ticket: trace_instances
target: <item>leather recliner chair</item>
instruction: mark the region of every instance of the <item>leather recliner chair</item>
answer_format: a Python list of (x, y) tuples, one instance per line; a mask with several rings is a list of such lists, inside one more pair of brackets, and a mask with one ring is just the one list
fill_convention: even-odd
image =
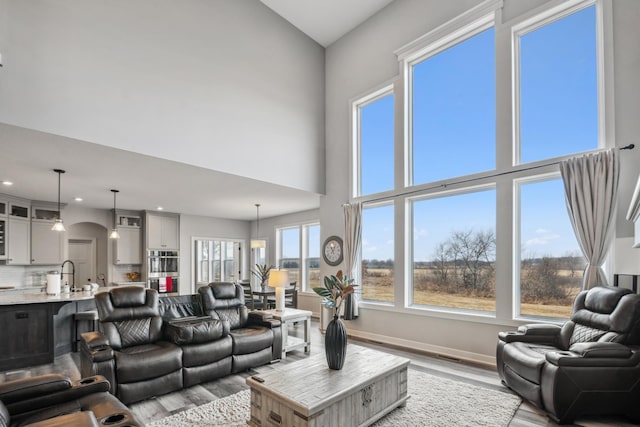
[(571, 319), (561, 326), (552, 324), (533, 324), (520, 326), (517, 332), (500, 332), (496, 356), (498, 372), (503, 383), (521, 396), (547, 412), (551, 418), (562, 424), (573, 422), (577, 417), (585, 415), (625, 415), (636, 422), (640, 421), (640, 329), (640, 296), (627, 289), (607, 286), (600, 286), (579, 293), (575, 299)]
[(95, 299), (102, 331), (82, 335), (83, 339), (81, 347), (81, 375), (99, 374), (106, 377), (111, 384), (113, 393), (126, 404), (183, 388), (182, 359), (182, 350), (180, 346), (163, 339), (162, 327), (163, 323), (158, 306), (158, 294), (155, 290), (129, 286), (95, 294)]
[(232, 373), (238, 373), (252, 367), (260, 366), (281, 358), (282, 342), (281, 322), (260, 311), (249, 311), (245, 305), (244, 290), (241, 285), (228, 282), (213, 282), (208, 285), (198, 289), (205, 314), (222, 321), (224, 329), (228, 332), (232, 340)]
[(108, 393), (110, 386), (104, 377), (100, 376), (87, 377), (77, 381), (71, 381), (68, 377), (58, 374), (48, 374), (5, 382), (0, 385), (0, 427), (9, 427), (30, 426), (34, 427), (93, 426), (136, 427), (142, 425), (117, 398)]

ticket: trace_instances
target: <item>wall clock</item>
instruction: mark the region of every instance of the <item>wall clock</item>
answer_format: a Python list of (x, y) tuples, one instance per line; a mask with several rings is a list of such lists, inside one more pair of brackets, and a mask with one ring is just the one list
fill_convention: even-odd
[(339, 265), (343, 260), (343, 242), (341, 238), (337, 236), (329, 236), (325, 241), (323, 245), (323, 259), (328, 265), (335, 266)]

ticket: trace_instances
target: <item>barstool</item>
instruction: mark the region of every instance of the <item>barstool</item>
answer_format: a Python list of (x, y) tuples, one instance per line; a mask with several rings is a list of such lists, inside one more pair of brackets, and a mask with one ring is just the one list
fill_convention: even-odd
[(92, 310), (88, 311), (78, 312), (74, 314), (74, 351), (78, 351), (78, 345), (80, 338), (78, 332), (78, 323), (85, 321), (91, 322), (91, 331), (97, 331), (99, 317), (97, 311)]

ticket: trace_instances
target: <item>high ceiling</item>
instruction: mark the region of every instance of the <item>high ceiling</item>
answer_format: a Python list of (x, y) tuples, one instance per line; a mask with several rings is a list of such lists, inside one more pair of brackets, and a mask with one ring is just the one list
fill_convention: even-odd
[(266, 5), (321, 45), (327, 47), (393, 1), (394, 0), (260, 0)]
[[(165, 211), (212, 217), (245, 220), (255, 219), (255, 203), (261, 203), (261, 218), (319, 208), (321, 195), (234, 175), (149, 156), (0, 123), (0, 180), (13, 181), (13, 186), (0, 186), (0, 193), (36, 200), (55, 202), (57, 197), (57, 176), (52, 169), (59, 168), (67, 171), (62, 177), (62, 202), (68, 204), (78, 203), (87, 208), (111, 209), (113, 205), (113, 196), (109, 189), (118, 189), (118, 209), (152, 210), (161, 205)], [(266, 5), (321, 45), (328, 46), (389, 4), (393, 0), (260, 0)], [(74, 197), (83, 197), (83, 202), (75, 202)]]

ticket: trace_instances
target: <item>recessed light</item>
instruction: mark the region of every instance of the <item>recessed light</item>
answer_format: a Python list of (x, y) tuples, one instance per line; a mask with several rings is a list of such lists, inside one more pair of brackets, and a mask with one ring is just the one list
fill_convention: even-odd
[(76, 197), (73, 199), (77, 202), (82, 202), (83, 200), (84, 199), (80, 197)]
[(2, 184), (6, 186), (10, 186), (13, 185), (13, 182), (9, 181), (2, 181)]
[(158, 206), (157, 209), (158, 210), (160, 211), (164, 209), (162, 206)]

